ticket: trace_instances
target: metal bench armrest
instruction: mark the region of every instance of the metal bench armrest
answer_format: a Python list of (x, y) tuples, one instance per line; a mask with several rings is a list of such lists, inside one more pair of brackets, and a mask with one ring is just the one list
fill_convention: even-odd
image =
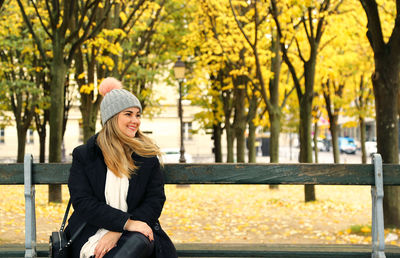
[(24, 184), (25, 206), (25, 258), (31, 258), (37, 256), (36, 248), (37, 244), (36, 237), (36, 225), (35, 202), (35, 186), (32, 179), (32, 154), (26, 154), (24, 158)]
[(372, 204), (372, 258), (384, 258), (386, 257), (384, 252), (385, 246), (384, 228), (383, 207), (383, 199), (384, 195), (383, 184), (383, 176), (382, 159), (380, 154), (374, 154), (373, 157), (374, 170), (375, 180), (375, 186), (371, 186)]

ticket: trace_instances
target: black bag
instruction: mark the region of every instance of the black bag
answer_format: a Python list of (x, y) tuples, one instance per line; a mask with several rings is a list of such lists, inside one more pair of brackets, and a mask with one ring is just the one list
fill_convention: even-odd
[(83, 223), (69, 240), (67, 238), (66, 234), (64, 230), (65, 225), (68, 215), (71, 204), (71, 200), (69, 200), (60, 230), (56, 232), (52, 232), (52, 233), (49, 240), (49, 257), (52, 258), (67, 258), (68, 256), (68, 251), (69, 247), (74, 239), (75, 239), (82, 230), (86, 224), (87, 223)]
[(50, 250), (49, 251), (49, 257), (52, 258), (67, 258), (68, 256), (68, 248), (69, 246), (68, 241), (66, 235), (64, 231), (60, 231), (56, 232), (52, 232), (51, 237), (50, 235), (49, 246)]

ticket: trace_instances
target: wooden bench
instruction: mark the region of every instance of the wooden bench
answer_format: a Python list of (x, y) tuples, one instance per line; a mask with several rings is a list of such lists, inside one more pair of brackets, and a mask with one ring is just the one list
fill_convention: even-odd
[[(301, 185), (307, 184), (320, 185), (371, 185), (372, 201), (372, 245), (336, 245), (306, 244), (302, 245), (282, 244), (256, 244), (252, 243), (238, 244), (208, 244), (192, 243), (176, 245), (179, 257), (334, 257), (400, 257), (400, 248), (395, 246), (385, 246), (382, 203), (383, 197), (383, 185), (400, 185), (400, 165), (382, 164), (380, 154), (375, 154), (373, 158), (373, 164), (166, 164), (164, 168), (167, 184), (278, 184)], [(68, 179), (70, 164), (32, 164), (32, 155), (26, 155), (24, 164), (0, 164), (0, 184), (7, 185), (24, 184), (26, 205), (25, 247), (21, 246), (11, 245), (0, 247), (0, 257), (44, 257), (48, 255), (47, 245), (36, 245), (35, 197), (35, 184), (65, 184)]]

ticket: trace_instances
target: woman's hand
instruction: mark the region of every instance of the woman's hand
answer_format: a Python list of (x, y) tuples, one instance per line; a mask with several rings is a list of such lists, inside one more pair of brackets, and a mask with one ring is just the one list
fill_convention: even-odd
[(117, 243), (122, 234), (123, 233), (109, 231), (100, 239), (94, 251), (95, 258), (101, 258), (109, 251), (116, 246)]
[(130, 231), (139, 232), (148, 237), (150, 241), (153, 241), (154, 239), (153, 232), (149, 225), (146, 223), (141, 221), (129, 219), (126, 224), (125, 226), (125, 230)]

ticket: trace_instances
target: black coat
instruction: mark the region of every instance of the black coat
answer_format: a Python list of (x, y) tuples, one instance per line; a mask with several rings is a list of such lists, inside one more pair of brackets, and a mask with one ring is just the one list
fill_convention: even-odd
[(102, 152), (96, 142), (97, 134), (89, 139), (87, 143), (74, 149), (73, 154), (73, 159), (68, 184), (72, 203), (74, 211), (69, 220), (66, 230), (67, 235), (71, 236), (84, 221), (88, 222), (82, 231), (74, 241), (71, 247), (72, 254), (71, 257), (79, 257), (80, 250), (90, 237), (96, 233), (98, 229), (103, 228), (112, 231), (122, 232), (125, 224), (128, 219), (139, 220), (147, 223), (152, 228), (154, 235), (155, 250), (152, 257), (161, 258), (170, 258), (177, 257), (175, 247), (167, 235), (162, 229), (158, 220), (166, 198), (164, 191), (164, 179), (157, 157), (145, 158), (133, 153), (132, 157), (139, 169), (130, 178), (127, 199), (128, 211), (124, 212), (107, 205), (104, 194), (107, 169)]

